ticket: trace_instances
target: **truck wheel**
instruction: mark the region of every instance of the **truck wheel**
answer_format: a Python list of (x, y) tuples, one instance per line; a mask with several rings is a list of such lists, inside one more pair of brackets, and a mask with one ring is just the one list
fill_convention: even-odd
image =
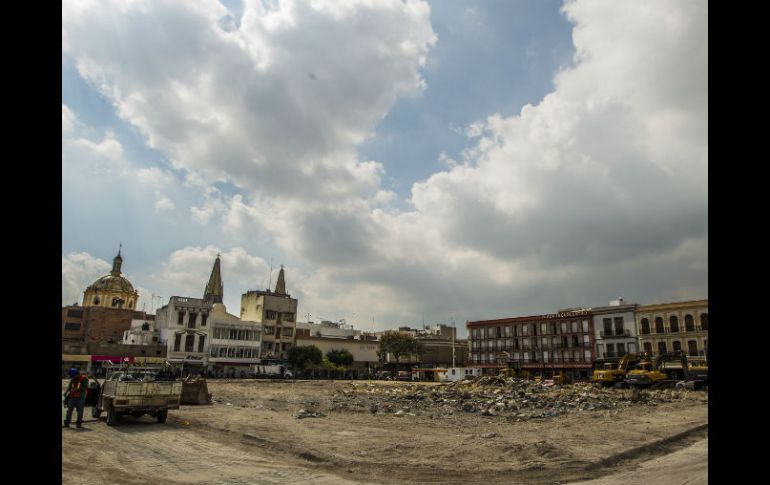
[(92, 411), (91, 413), (93, 418), (97, 419), (101, 416), (102, 410), (96, 406), (94, 406), (92, 407)]
[(107, 424), (108, 426), (112, 426), (116, 424), (117, 422), (117, 413), (114, 408), (111, 406), (110, 407), (107, 414)]
[(164, 410), (158, 412), (156, 416), (157, 418), (157, 422), (160, 423), (165, 423), (167, 419), (168, 410), (164, 408)]

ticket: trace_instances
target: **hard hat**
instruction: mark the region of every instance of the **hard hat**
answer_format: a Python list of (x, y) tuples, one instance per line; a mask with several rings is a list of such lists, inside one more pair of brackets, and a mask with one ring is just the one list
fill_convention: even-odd
[(79, 369), (75, 368), (71, 368), (69, 371), (69, 373), (70, 377), (74, 377), (78, 375), (79, 373)]

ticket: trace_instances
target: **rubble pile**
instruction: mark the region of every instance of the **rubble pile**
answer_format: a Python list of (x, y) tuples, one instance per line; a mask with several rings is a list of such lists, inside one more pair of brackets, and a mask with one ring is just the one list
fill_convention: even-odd
[(330, 411), (343, 411), (381, 413), (391, 413), (397, 416), (408, 416), (416, 414), (443, 415), (458, 413), (478, 413), (484, 416), (502, 416), (508, 419), (521, 420), (552, 417), (567, 413), (580, 412), (612, 411), (631, 406), (655, 406), (659, 404), (690, 399), (704, 400), (703, 394), (681, 389), (650, 390), (601, 388), (589, 383), (581, 383), (566, 385), (554, 385), (525, 379), (494, 376), (485, 377), (431, 386), (414, 384), (398, 386), (351, 382), (346, 388), (334, 391)]

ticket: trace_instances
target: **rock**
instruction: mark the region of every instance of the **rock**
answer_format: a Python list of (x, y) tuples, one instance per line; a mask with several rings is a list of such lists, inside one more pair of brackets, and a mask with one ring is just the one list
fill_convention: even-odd
[(498, 436), (497, 433), (493, 432), (487, 432), (489, 433), (484, 433), (479, 436), (482, 438), (490, 438)]
[(393, 415), (400, 417), (405, 415), (405, 412), (403, 410), (399, 410)]

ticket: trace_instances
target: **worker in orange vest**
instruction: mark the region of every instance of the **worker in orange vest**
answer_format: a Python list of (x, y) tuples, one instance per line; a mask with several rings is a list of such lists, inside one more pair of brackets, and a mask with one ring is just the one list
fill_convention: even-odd
[(65, 418), (63, 428), (69, 428), (71, 421), (73, 409), (77, 409), (77, 415), (76, 428), (82, 428), (83, 414), (87, 391), (88, 382), (88, 378), (84, 375), (80, 373), (79, 369), (75, 368), (71, 368), (69, 374), (71, 378), (64, 395), (64, 405), (67, 409)]

